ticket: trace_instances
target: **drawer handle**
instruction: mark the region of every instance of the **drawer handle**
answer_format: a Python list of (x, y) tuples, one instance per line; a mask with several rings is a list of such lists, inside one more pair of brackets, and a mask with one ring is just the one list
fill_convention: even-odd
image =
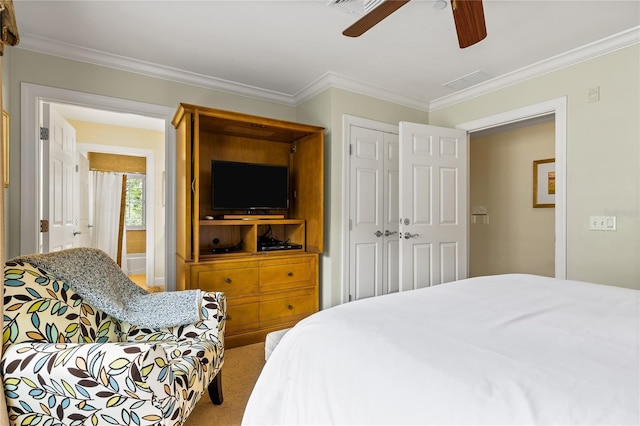
[(227, 283), (231, 283), (232, 281), (231, 279), (227, 277), (227, 278), (224, 279), (224, 282)]
[(292, 310), (294, 308), (293, 305), (289, 304), (288, 306), (287, 304), (287, 308), (290, 310)]
[(292, 277), (294, 275), (293, 272), (289, 271), (287, 274), (287, 276)]

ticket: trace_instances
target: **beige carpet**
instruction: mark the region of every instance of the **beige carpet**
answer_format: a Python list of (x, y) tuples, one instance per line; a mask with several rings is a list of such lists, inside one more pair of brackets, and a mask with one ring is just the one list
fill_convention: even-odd
[(225, 350), (225, 362), (222, 370), (223, 404), (218, 406), (212, 404), (207, 392), (203, 395), (186, 422), (183, 426), (195, 426), (240, 425), (247, 401), (264, 364), (264, 342)]

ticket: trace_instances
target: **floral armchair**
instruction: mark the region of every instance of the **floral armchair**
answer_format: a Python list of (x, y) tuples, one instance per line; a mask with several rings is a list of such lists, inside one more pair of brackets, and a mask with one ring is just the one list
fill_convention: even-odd
[(49, 271), (25, 262), (10, 261), (4, 267), (4, 292), (3, 356), (0, 364), (9, 417), (11, 425), (182, 425), (206, 389), (215, 404), (222, 404), (221, 369), (223, 364), (226, 300), (224, 293), (202, 292), (200, 303), (200, 322), (175, 327), (159, 328), (140, 328), (114, 318), (87, 303), (63, 281)]

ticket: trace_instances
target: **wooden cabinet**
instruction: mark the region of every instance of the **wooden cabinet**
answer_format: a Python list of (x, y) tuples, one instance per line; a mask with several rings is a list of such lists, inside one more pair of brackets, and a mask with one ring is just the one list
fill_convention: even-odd
[[(324, 199), (324, 128), (186, 104), (180, 104), (172, 123), (177, 130), (176, 147), (176, 238), (177, 290), (200, 288), (207, 291), (224, 291), (228, 297), (228, 319), (225, 337), (227, 348), (262, 341), (268, 332), (292, 326), (298, 321), (318, 310), (318, 255), (323, 251)], [(275, 211), (258, 211), (252, 216), (245, 211), (213, 210), (211, 204), (211, 186), (212, 164), (215, 160), (287, 166), (289, 171), (289, 208)], [(259, 243), (267, 234), (270, 238), (295, 245), (293, 249), (264, 251)], [(232, 178), (228, 185), (235, 185)]]
[(317, 254), (305, 254), (295, 255), (276, 255), (213, 260), (189, 265), (191, 288), (199, 288), (206, 291), (224, 291), (227, 296), (228, 316), (226, 326), (225, 343), (228, 348), (263, 341), (268, 332), (293, 326), (298, 321), (318, 310), (318, 279)]
[[(199, 231), (201, 244), (199, 258), (203, 260), (221, 255), (230, 256), (244, 256), (261, 252), (258, 243), (261, 236), (268, 234), (277, 240), (302, 245), (301, 249), (287, 249), (288, 254), (298, 251), (304, 251), (305, 241), (305, 219), (227, 219), (217, 220), (200, 220)], [(219, 248), (234, 248), (228, 252)], [(239, 242), (243, 242), (239, 248), (235, 248)], [(214, 249), (219, 251), (212, 257)]]

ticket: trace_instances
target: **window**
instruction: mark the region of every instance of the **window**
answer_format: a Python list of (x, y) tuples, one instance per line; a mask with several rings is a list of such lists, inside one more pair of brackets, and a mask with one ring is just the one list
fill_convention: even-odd
[(145, 217), (145, 186), (146, 176), (143, 174), (128, 174), (126, 184), (125, 215), (125, 222), (127, 230), (144, 230), (146, 226)]

